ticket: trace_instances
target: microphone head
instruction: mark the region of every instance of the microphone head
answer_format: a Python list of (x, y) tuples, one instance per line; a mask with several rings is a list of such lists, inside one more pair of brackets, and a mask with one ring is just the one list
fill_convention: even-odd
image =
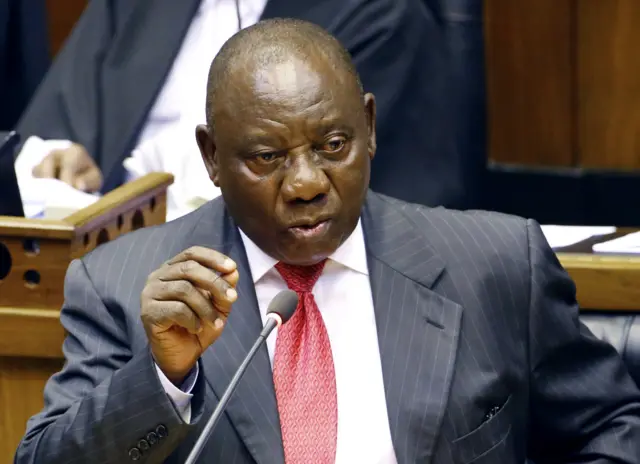
[(291, 290), (284, 290), (277, 294), (270, 303), (267, 309), (267, 315), (271, 314), (278, 315), (283, 323), (285, 323), (291, 318), (295, 311), (298, 304), (298, 297), (297, 293)]

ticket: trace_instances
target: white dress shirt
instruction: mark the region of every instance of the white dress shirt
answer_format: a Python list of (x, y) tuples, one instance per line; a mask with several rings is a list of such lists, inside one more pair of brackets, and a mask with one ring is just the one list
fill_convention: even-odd
[(166, 172), (174, 174), (174, 183), (168, 187), (167, 204), (167, 222), (192, 211), (207, 201), (220, 195), (220, 189), (215, 187), (209, 178), (198, 147), (195, 136), (195, 124), (181, 124), (164, 131), (151, 139), (146, 141), (136, 148), (130, 157), (124, 160), (124, 164), (129, 181), (153, 172)]
[[(210, 64), (225, 42), (238, 31), (237, 13), (234, 0), (203, 0), (189, 27), (177, 56), (170, 70), (164, 85), (151, 109), (147, 122), (140, 135), (138, 145), (150, 140), (163, 131), (182, 123), (196, 124), (205, 122), (205, 106), (206, 86)], [(242, 27), (245, 28), (258, 22), (268, 0), (240, 0), (239, 4)]]
[[(360, 222), (348, 240), (329, 258), (322, 274), (312, 290), (327, 329), (333, 355), (337, 390), (338, 414), (338, 428), (336, 464), (366, 463), (371, 464), (397, 464), (390, 432), (382, 373), (375, 317), (366, 256), (364, 237)], [(241, 232), (255, 286), (260, 313), (264, 324), (269, 302), (281, 291), (287, 288), (285, 282), (275, 268), (276, 261), (261, 250), (245, 235)], [(166, 389), (179, 411), (186, 411), (192, 396), (175, 388), (168, 380), (162, 379)], [(272, 364), (275, 351), (277, 333), (275, 330), (267, 340), (267, 347)], [(191, 388), (198, 373), (186, 382)]]
[[(198, 10), (194, 16), (163, 86), (150, 111), (136, 144), (136, 148), (150, 141), (166, 131), (173, 130), (178, 131), (180, 127), (191, 126), (191, 135), (187, 138), (180, 138), (181, 142), (191, 144), (183, 150), (164, 150), (161, 155), (173, 158), (190, 157), (198, 153), (193, 134), (195, 125), (205, 122), (205, 100), (208, 71), (211, 62), (224, 43), (238, 31), (237, 13), (234, 0), (202, 0)], [(18, 157), (29, 161), (28, 173), (53, 150), (67, 148), (71, 142), (66, 140), (43, 140), (33, 135), (24, 145)], [(242, 27), (248, 27), (258, 22), (266, 5), (267, 0), (239, 0)], [(139, 170), (129, 171), (130, 179), (153, 171), (142, 172)], [(190, 180), (176, 176), (176, 183), (188, 183)], [(142, 160), (141, 166), (154, 167), (154, 162), (149, 163)], [(180, 165), (179, 161), (171, 161), (167, 166)], [(136, 155), (144, 157), (152, 148)]]

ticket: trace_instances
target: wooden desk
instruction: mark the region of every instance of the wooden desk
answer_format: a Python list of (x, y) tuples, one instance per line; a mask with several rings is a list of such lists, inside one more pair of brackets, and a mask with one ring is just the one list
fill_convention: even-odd
[(63, 284), (66, 270), (71, 260), (82, 256), (96, 247), (123, 234), (142, 227), (164, 223), (166, 216), (166, 190), (173, 181), (172, 174), (154, 173), (129, 183), (106, 195), (92, 205), (60, 220), (29, 220), (22, 218), (0, 216), (0, 464), (12, 462), (13, 454), (24, 432), (27, 419), (43, 408), (43, 389), (46, 381), (54, 373), (60, 370), (63, 364), (62, 344), (65, 334), (59, 322), (60, 308), (63, 302)]
[(595, 253), (591, 250), (594, 244), (610, 240), (617, 237), (623, 236), (636, 231), (629, 229), (620, 229), (616, 233), (587, 240), (557, 251), (558, 258), (575, 282), (577, 288), (578, 300), (582, 310), (640, 311), (640, 255), (623, 255)]

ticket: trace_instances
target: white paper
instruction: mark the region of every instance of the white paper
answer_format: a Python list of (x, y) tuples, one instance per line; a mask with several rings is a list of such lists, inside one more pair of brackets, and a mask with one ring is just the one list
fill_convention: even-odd
[(30, 136), (25, 142), (16, 160), (15, 168), (18, 179), (31, 178), (33, 168), (42, 162), (42, 161), (52, 150), (62, 150), (68, 148), (72, 142), (65, 140), (44, 140), (36, 136)]
[(26, 218), (32, 219), (37, 218), (44, 218), (45, 206), (42, 204), (23, 204), (24, 213)]
[(541, 225), (542, 231), (550, 246), (555, 249), (566, 247), (596, 236), (606, 235), (615, 232), (616, 228), (612, 226), (599, 226), (595, 227), (589, 226), (571, 226), (549, 225)]
[(76, 211), (95, 203), (100, 197), (96, 194), (89, 194), (76, 189), (61, 181), (54, 179), (31, 178), (19, 180), (19, 184), (25, 216), (29, 218), (39, 217), (46, 214), (46, 210), (56, 208)]
[(76, 189), (61, 181), (54, 179), (35, 178), (32, 174), (33, 167), (40, 163), (51, 150), (58, 149), (63, 149), (69, 146), (71, 142), (60, 140), (52, 140), (44, 141), (37, 137), (30, 137), (25, 143), (15, 163), (16, 174), (26, 218), (46, 217), (46, 211), (53, 208), (77, 211), (94, 203), (101, 197), (97, 194), (89, 194)]
[(636, 232), (620, 237), (619, 237), (609, 241), (596, 244), (593, 247), (593, 251), (597, 252), (620, 253), (640, 253), (640, 232)]

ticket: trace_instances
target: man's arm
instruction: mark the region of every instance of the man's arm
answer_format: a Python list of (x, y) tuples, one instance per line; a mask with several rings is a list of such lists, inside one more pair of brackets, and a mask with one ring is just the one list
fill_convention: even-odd
[(528, 228), (531, 274), (531, 290), (529, 332), (530, 359), (531, 417), (529, 455), (536, 462), (626, 463), (637, 464), (640, 454), (640, 392), (629, 375), (621, 359), (613, 347), (597, 339), (579, 322), (575, 286), (561, 266), (544, 238), (539, 226), (530, 220)]
[[(27, 432), (17, 451), (15, 462), (20, 464), (57, 462), (74, 463), (95, 462), (98, 455), (101, 462), (129, 462), (131, 453), (142, 452), (142, 462), (162, 462), (179, 444), (192, 427), (183, 422), (159, 379), (150, 351), (146, 349), (139, 353), (131, 353), (123, 316), (115, 306), (107, 308), (97, 292), (82, 261), (74, 261), (69, 268), (65, 284), (65, 300), (60, 319), (68, 334), (63, 347), (66, 362), (62, 371), (51, 378), (45, 389), (45, 410), (28, 421)], [(202, 415), (202, 381), (196, 381), (192, 403), (193, 423)]]

